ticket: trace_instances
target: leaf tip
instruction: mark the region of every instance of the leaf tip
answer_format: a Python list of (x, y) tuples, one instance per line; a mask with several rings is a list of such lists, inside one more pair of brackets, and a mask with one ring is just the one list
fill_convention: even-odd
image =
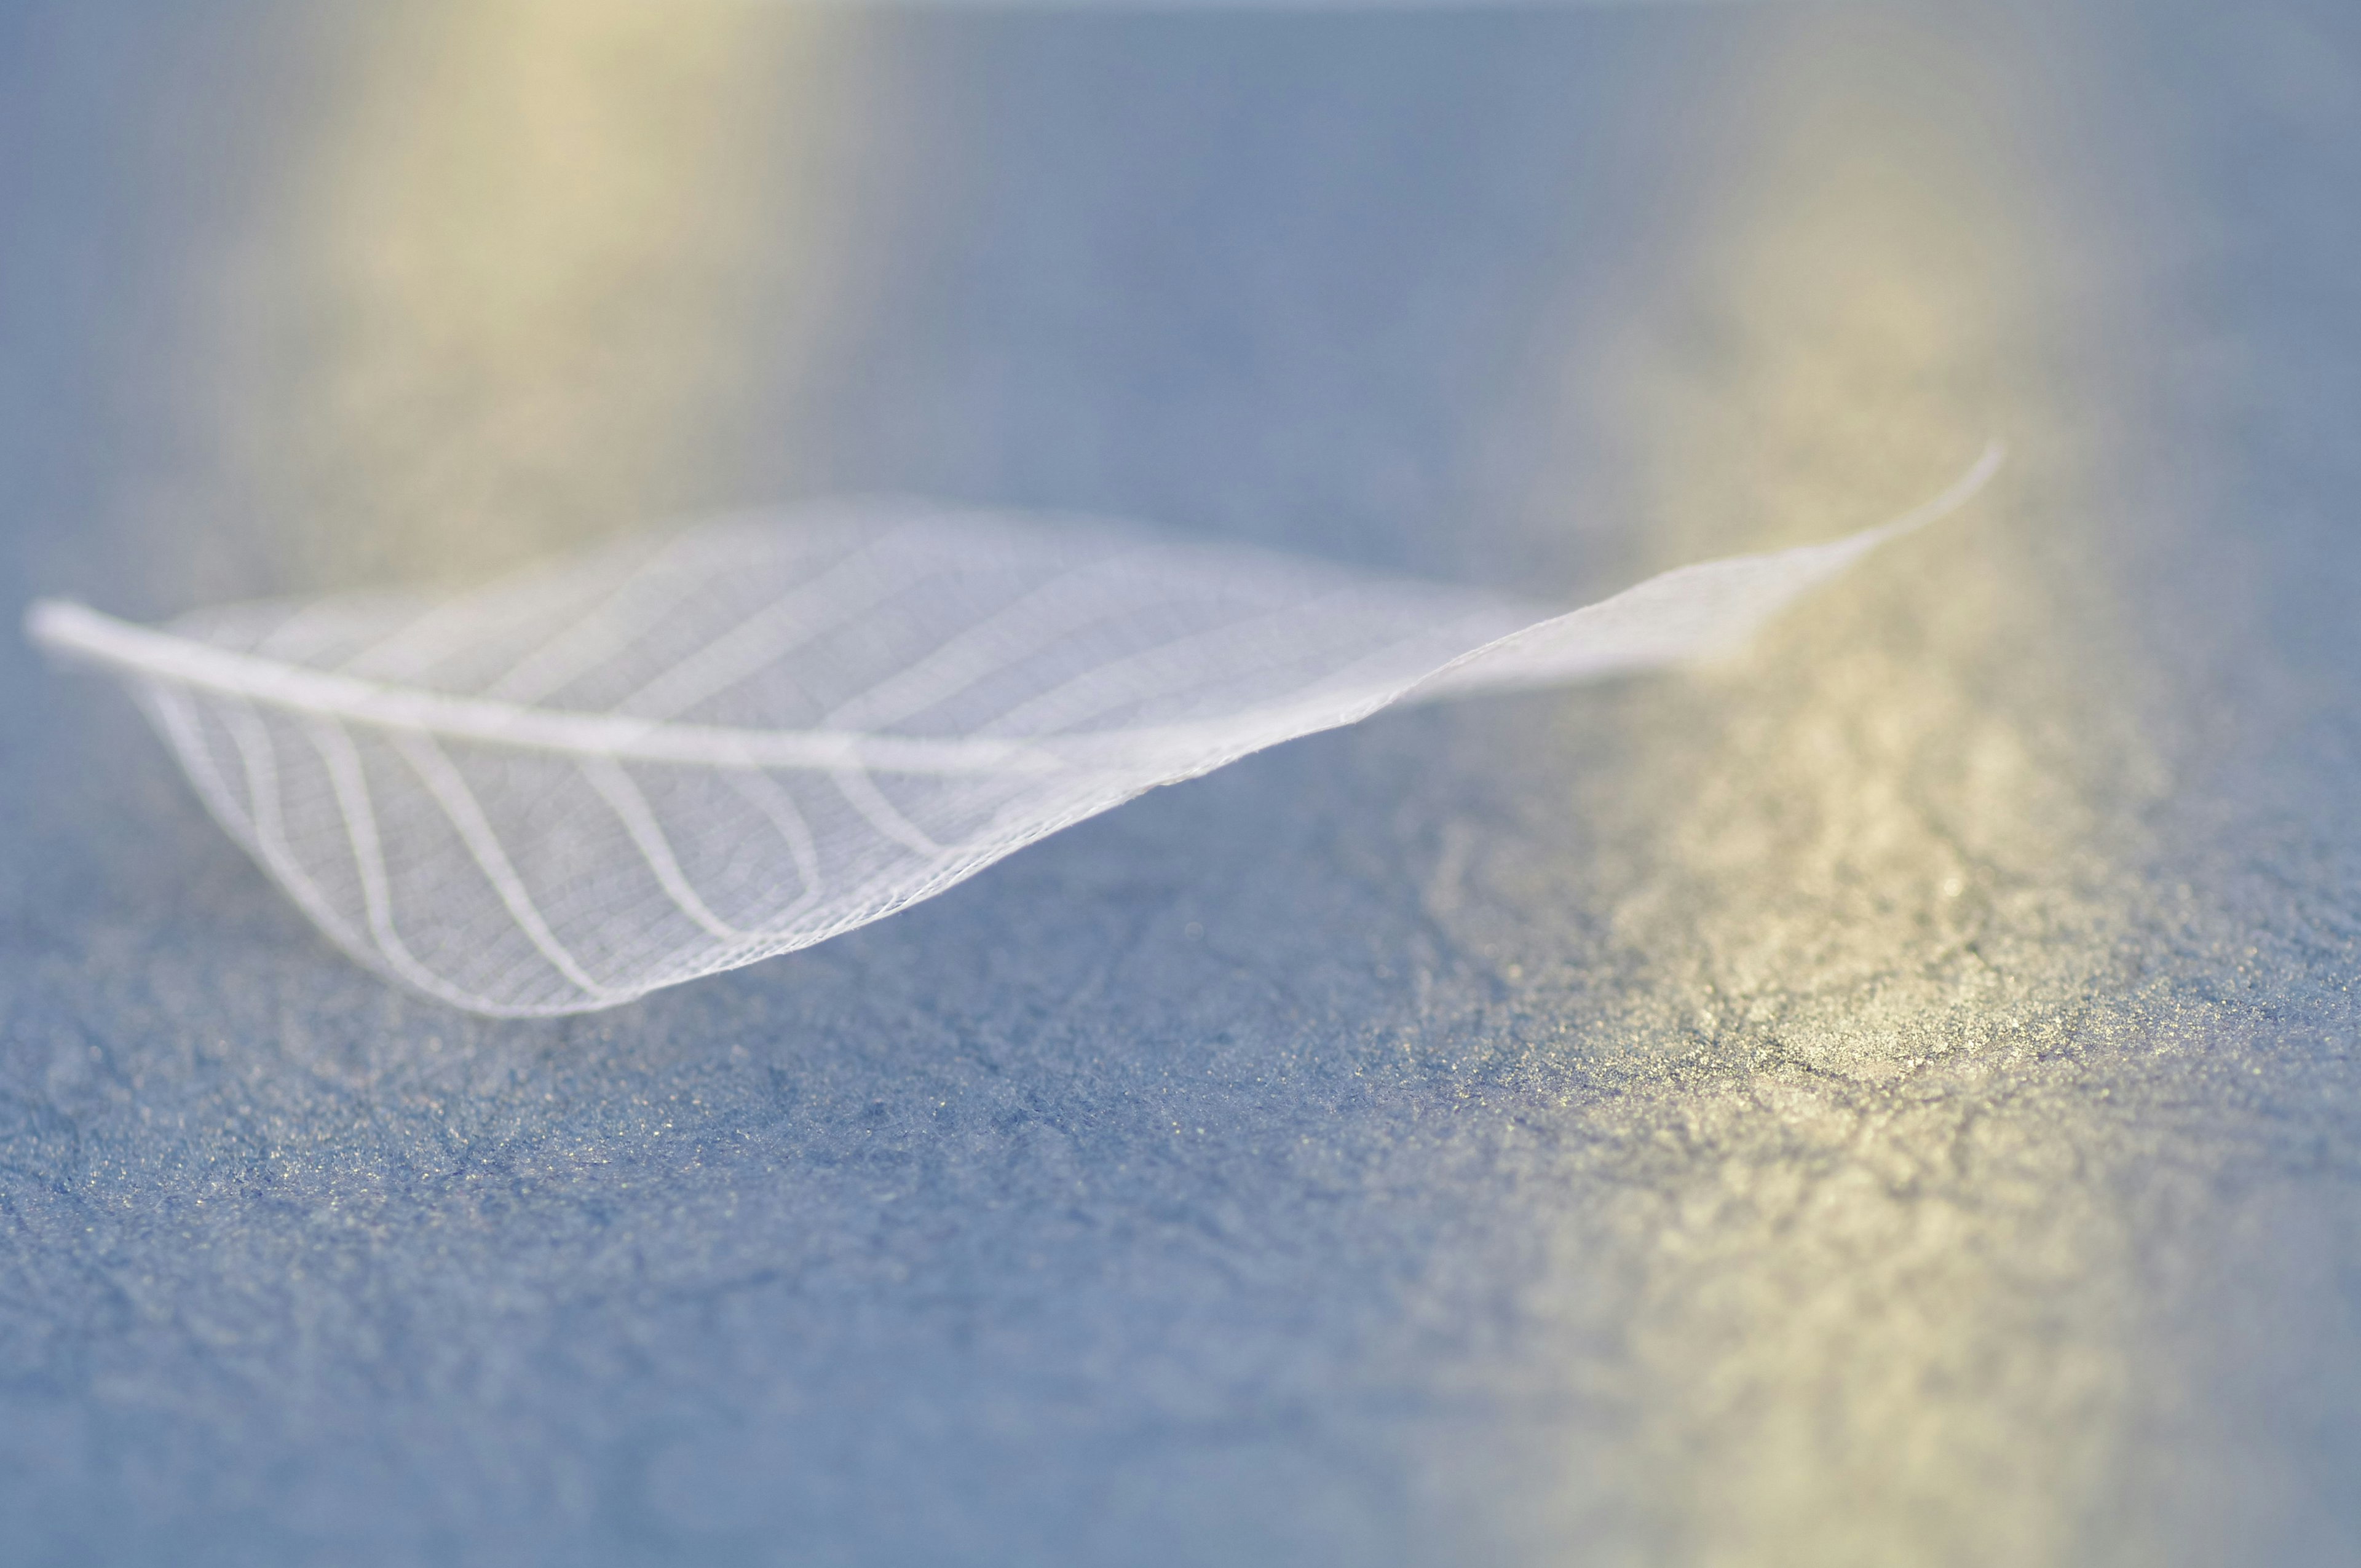
[(33, 600), (27, 608), (22, 620), (23, 633), (32, 644), (54, 654), (73, 652), (85, 640), (82, 635), (89, 621), (96, 616), (83, 605), (69, 600), (45, 598)]

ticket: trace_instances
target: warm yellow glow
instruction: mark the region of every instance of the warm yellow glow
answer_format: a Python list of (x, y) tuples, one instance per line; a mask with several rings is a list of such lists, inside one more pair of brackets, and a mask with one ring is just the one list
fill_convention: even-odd
[(280, 230), (268, 236), (239, 315), (267, 321), (273, 354), (249, 363), (254, 381), (232, 387), (233, 436), (274, 503), (301, 520), (288, 548), (312, 576), (478, 576), (485, 568), (691, 500), (712, 453), (708, 435), (792, 345), (792, 316), (821, 281), (808, 170), (785, 152), (825, 116), (824, 30), (793, 8), (722, 0), (441, 0), (362, 23), (330, 122), (295, 160)]
[(1977, 517), (1912, 541), (1784, 622), (1742, 665), (1629, 709), (1629, 763), (1607, 786), (1627, 862), (1612, 898), (1615, 944), (1641, 980), (1620, 1037), (1577, 1042), (1587, 1053), (1629, 1058), (1625, 1096), (1584, 1116), (1608, 1141), (1621, 1198), (1564, 1243), (1571, 1272), (1619, 1260), (1641, 1278), (1624, 1352), (1640, 1368), (1637, 1488), (1691, 1562), (1720, 1563), (2070, 1563), (2079, 1525), (2121, 1437), (2133, 1299), (2122, 1224), (2090, 1163), (2105, 1143), (2071, 1068), (2045, 1058), (2112, 982), (2107, 938), (2130, 895), (2092, 830), (2102, 807), (2146, 786), (2121, 682), (2085, 633), (2107, 607), (2058, 599), (2042, 521), (2075, 498), (2070, 425), (2042, 370), (2060, 284), (2059, 222), (1989, 120), (2013, 99), (1971, 48), (1903, 19), (1854, 17), (1792, 27), (1782, 49), (1748, 65), (1775, 90), (1733, 115), (1734, 172), (1654, 313), (1638, 323), (1595, 407), (1622, 409), (1654, 522), (1647, 565), (1833, 533), (1901, 509), (1996, 433), (2015, 455)]

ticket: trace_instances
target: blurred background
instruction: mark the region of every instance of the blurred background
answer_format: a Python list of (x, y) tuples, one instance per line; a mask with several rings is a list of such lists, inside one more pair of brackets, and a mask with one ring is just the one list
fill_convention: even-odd
[(1998, 435), (2012, 461), (1971, 512), (1883, 553), (1724, 668), (1407, 713), (1279, 749), (1060, 835), (920, 908), (818, 948), (582, 1019), (497, 1024), (391, 991), (332, 951), (214, 826), (112, 688), (0, 652), (0, 1563), (2339, 1563), (2361, 1559), (2361, 18), (2336, 4), (1788, 4), (1376, 11), (877, 9), (709, 0), (406, 0), (387, 4), (0, 4), (0, 587), (150, 619), (227, 598), (402, 581), (460, 583), (656, 520), (850, 490), (1097, 511), (1408, 573), (1578, 598), (1700, 556), (1836, 535), (1931, 495)]

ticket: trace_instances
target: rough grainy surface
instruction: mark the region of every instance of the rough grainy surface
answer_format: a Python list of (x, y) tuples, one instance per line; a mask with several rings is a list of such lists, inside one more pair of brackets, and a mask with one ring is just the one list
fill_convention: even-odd
[(0, 1563), (2348, 1563), (2361, 1556), (2361, 35), (2347, 6), (1733, 9), (1370, 16), (810, 16), (769, 6), (450, 5), (0, 8), (0, 583), (136, 614), (408, 574), (459, 579), (656, 512), (854, 487), (1081, 508), (1502, 587), (1593, 587), (1714, 551), (1831, 534), (1916, 499), (1998, 431), (2017, 455), (1975, 517), (1889, 552), (1719, 671), (1404, 715), (1266, 755), (1069, 832), (922, 908), (816, 949), (566, 1024), (485, 1024), (390, 991), (333, 954), (208, 822), (112, 692), (0, 652)]

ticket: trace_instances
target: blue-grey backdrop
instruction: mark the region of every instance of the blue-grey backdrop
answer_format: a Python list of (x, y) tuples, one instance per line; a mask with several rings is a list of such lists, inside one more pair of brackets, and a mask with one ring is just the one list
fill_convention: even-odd
[(392, 991), (334, 953), (211, 824), (116, 692), (0, 645), (0, 1557), (12, 1563), (2345, 1563), (2361, 1559), (2361, 27), (2339, 4), (1677, 7), (1356, 14), (824, 12), (736, 4), (74, 4), (0, 5), (0, 587), (154, 617), (225, 597), (481, 573), (656, 515), (858, 488), (1105, 511), (1402, 570), (1570, 595), (1708, 553), (1836, 533), (1931, 493), (1996, 433), (2013, 463), (1971, 515), (1888, 552), (1716, 671), (1398, 715), (1268, 754), (1071, 831), (917, 910), (818, 948), (574, 1022), (489, 1024)]

